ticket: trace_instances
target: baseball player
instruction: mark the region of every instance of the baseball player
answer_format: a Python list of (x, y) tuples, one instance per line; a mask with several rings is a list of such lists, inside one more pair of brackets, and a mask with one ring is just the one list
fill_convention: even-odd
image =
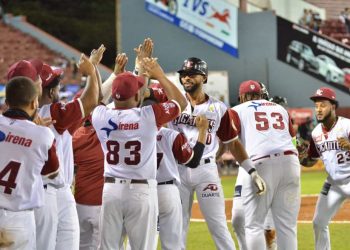
[(54, 143), (54, 135), (48, 128), (36, 125), (32, 121), (37, 113), (38, 103), (38, 93), (35, 84), (30, 78), (24, 77), (15, 77), (10, 80), (6, 86), (6, 102), (9, 108), (3, 115), (0, 115), (0, 149), (2, 157), (0, 159), (0, 231), (5, 230), (8, 238), (12, 243), (5, 249), (36, 249), (35, 224), (34, 213), (33, 209), (44, 205), (44, 190), (41, 176), (52, 179), (57, 176), (59, 164)]
[(174, 84), (169, 81), (155, 59), (144, 59), (144, 66), (150, 77), (157, 79), (162, 85), (170, 101), (164, 103), (138, 108), (141, 100), (141, 92), (145, 85), (144, 77), (135, 76), (130, 72), (119, 74), (113, 82), (112, 89), (112, 95), (116, 109), (109, 109), (101, 104), (92, 113), (92, 122), (102, 146), (105, 158), (104, 170), (105, 182), (103, 192), (101, 215), (101, 249), (118, 249), (124, 227), (129, 238), (131, 249), (149, 250), (156, 249), (157, 214), (158, 210), (156, 172), (156, 145), (157, 127), (175, 118), (187, 104), (186, 100)]
[(180, 179), (177, 164), (178, 162), (191, 168), (197, 167), (202, 156), (206, 137), (206, 132), (208, 128), (208, 120), (203, 116), (198, 116), (196, 119), (196, 125), (199, 131), (199, 134), (197, 142), (193, 149), (189, 145), (184, 135), (176, 131), (166, 128), (161, 128), (157, 136), (157, 178), (158, 185), (157, 189), (158, 193), (159, 217), (159, 230), (161, 245), (163, 250), (177, 250), (181, 249), (182, 217), (182, 212), (181, 201), (179, 191), (177, 186), (180, 184)]
[[(20, 75), (36, 79), (37, 73), (42, 80), (36, 83), (42, 82), (42, 90), (43, 94), (40, 99), (39, 104), (41, 107), (39, 114), (43, 117), (47, 117), (56, 121), (50, 127), (55, 136), (57, 154), (60, 160), (60, 166), (59, 176), (53, 180), (44, 179), (45, 195), (45, 205), (35, 211), (35, 216), (37, 227), (37, 249), (78, 249), (79, 245), (79, 225), (75, 206), (75, 202), (70, 190), (70, 186), (73, 178), (73, 162), (71, 136), (77, 126), (81, 124), (81, 119), (92, 110), (97, 103), (98, 86), (94, 67), (85, 56), (82, 56), (79, 65), (82, 72), (90, 76), (86, 89), (80, 98), (72, 102), (65, 105), (58, 102), (58, 96), (60, 75), (60, 71), (52, 69), (49, 65), (43, 65), (38, 73), (40, 67), (28, 67), (28, 63), (23, 64), (22, 61), (11, 66), (8, 72), (8, 79)], [(55, 188), (59, 188), (56, 192)]]
[(246, 171), (250, 173), (260, 193), (264, 193), (265, 189), (265, 184), (255, 170), (236, 134), (234, 128), (230, 125), (231, 121), (230, 114), (227, 110), (225, 104), (207, 95), (203, 90), (203, 86), (207, 81), (208, 70), (206, 62), (200, 59), (192, 57), (185, 60), (182, 67), (178, 72), (180, 75), (180, 81), (184, 88), (186, 97), (189, 101), (188, 105), (181, 115), (169, 124), (169, 128), (172, 128), (180, 132), (184, 133), (192, 147), (196, 143), (198, 136), (198, 130), (195, 126), (195, 117), (199, 115), (205, 115), (209, 121), (209, 125), (203, 155), (198, 167), (194, 169), (189, 168), (179, 165), (179, 169), (181, 184), (179, 188), (182, 203), (183, 213), (183, 228), (181, 245), (181, 249), (185, 249), (186, 245), (186, 239), (191, 213), (194, 192), (196, 192), (200, 207), (205, 218), (217, 249), (235, 249), (234, 243), (227, 227), (223, 192), (215, 160), (216, 153), (219, 145), (219, 139), (228, 146), (231, 152)]
[[(232, 212), (232, 225), (237, 238), (240, 250), (246, 250), (247, 248), (245, 236), (245, 221), (243, 199), (242, 195), (242, 191), (243, 179), (248, 178), (249, 180), (249, 176), (240, 166), (239, 169), (235, 185), (235, 189), (233, 201)], [(270, 209), (266, 217), (264, 225), (267, 250), (273, 250), (277, 249), (274, 226), (271, 210)], [(261, 98), (265, 100), (269, 100), (269, 94), (266, 87), (262, 82), (258, 82), (261, 88)], [(243, 100), (239, 98), (239, 100), (242, 104)]]
[(315, 104), (316, 119), (319, 123), (312, 132), (312, 138), (310, 141), (308, 151), (301, 149), (306, 147), (300, 147), (300, 156), (302, 165), (307, 166), (312, 166), (318, 158), (322, 159), (328, 174), (327, 178), (319, 195), (313, 220), (313, 224), (315, 241), (315, 249), (331, 249), (329, 231), (328, 226), (329, 222), (339, 209), (343, 203), (345, 199), (350, 198), (350, 144), (349, 140), (350, 132), (350, 120), (336, 115), (336, 110), (338, 103), (334, 90), (326, 87), (321, 87), (310, 98)]
[(257, 197), (255, 189), (248, 177), (243, 180), (242, 190), (245, 219), (245, 229), (247, 249), (265, 249), (264, 222), (269, 209), (271, 209), (277, 233), (277, 244), (280, 249), (297, 249), (297, 217), (300, 205), (300, 168), (296, 149), (291, 140), (295, 136), (288, 113), (282, 106), (268, 101), (261, 98), (261, 88), (259, 83), (255, 81), (249, 80), (240, 84), (239, 93), (241, 104), (232, 108), (233, 125), (236, 129), (249, 155), (262, 178), (266, 181), (267, 189), (267, 194), (264, 196)]

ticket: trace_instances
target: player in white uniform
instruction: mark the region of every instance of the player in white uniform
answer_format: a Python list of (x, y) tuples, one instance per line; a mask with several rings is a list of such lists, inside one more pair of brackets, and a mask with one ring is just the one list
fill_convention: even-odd
[[(248, 178), (249, 180), (249, 176), (240, 166), (239, 169), (235, 185), (235, 190), (233, 199), (232, 214), (232, 224), (234, 231), (236, 235), (240, 250), (246, 250), (247, 248), (245, 236), (245, 219), (242, 193), (243, 179)], [(266, 242), (267, 246), (267, 250), (275, 250), (277, 247), (276, 243), (274, 225), (271, 211), (270, 209), (266, 217), (264, 225)], [(261, 90), (261, 95), (262, 99), (269, 100), (269, 94), (264, 84), (260, 82)]]
[(322, 87), (316, 91), (314, 95), (309, 98), (314, 101), (315, 105), (316, 118), (319, 123), (312, 132), (312, 138), (309, 145), (308, 151), (302, 150), (300, 152), (301, 163), (305, 166), (312, 166), (318, 158), (322, 159), (328, 174), (327, 178), (319, 195), (313, 220), (315, 243), (315, 249), (319, 250), (324, 249), (331, 249), (328, 224), (346, 199), (350, 198), (350, 144), (349, 140), (350, 136), (350, 120), (346, 118), (336, 116), (336, 110), (338, 103), (334, 90), (326, 87)]
[(260, 175), (266, 181), (267, 189), (267, 194), (260, 197), (256, 196), (255, 188), (249, 179), (243, 179), (243, 185), (242, 192), (244, 199), (245, 221), (246, 228), (245, 228), (247, 248), (252, 250), (259, 249), (266, 249), (264, 233), (264, 222), (269, 209), (271, 209), (277, 233), (277, 244), (280, 249), (297, 249), (297, 217), (300, 205), (300, 168), (297, 151), (291, 139), (295, 136), (288, 112), (282, 106), (265, 100), (261, 98), (261, 88), (258, 82), (252, 80), (241, 83), (239, 91), (241, 104), (231, 109), (233, 118), (233, 123), (240, 136), (241, 140)]
[[(98, 87), (95, 73), (95, 69), (85, 56), (80, 59), (80, 67), (83, 72), (90, 76), (86, 89), (81, 98), (65, 105), (58, 103), (59, 82), (61, 71), (52, 69), (49, 65), (41, 65), (36, 61), (21, 61), (11, 66), (8, 72), (8, 78), (16, 76), (26, 76), (36, 80), (39, 74), (42, 80), (36, 82), (40, 89), (40, 93), (45, 92), (40, 98), (40, 104), (41, 108), (39, 114), (43, 117), (51, 118), (56, 122), (49, 127), (54, 132), (57, 148), (56, 148), (60, 161), (61, 168), (58, 177), (52, 181), (44, 179), (45, 195), (45, 206), (40, 208), (35, 211), (35, 216), (37, 224), (37, 249), (78, 249), (79, 245), (79, 227), (74, 198), (71, 193), (70, 188), (73, 178), (73, 167), (72, 144), (71, 135), (80, 124), (83, 117), (90, 112), (97, 103)], [(105, 47), (101, 47), (102, 53)], [(55, 188), (60, 188), (57, 192)]]
[(129, 72), (119, 74), (113, 82), (112, 89), (112, 95), (116, 109), (110, 109), (101, 105), (94, 109), (92, 116), (92, 122), (102, 146), (105, 157), (105, 168), (104, 172), (105, 182), (103, 193), (101, 213), (101, 240), (100, 249), (118, 249), (124, 227), (129, 238), (131, 249), (150, 250), (156, 249), (157, 216), (158, 212), (156, 172), (157, 161), (156, 156), (156, 138), (159, 126), (175, 118), (187, 104), (186, 100), (176, 86), (169, 81), (155, 59), (144, 59), (144, 67), (150, 76), (160, 81), (168, 97), (172, 100), (164, 103), (138, 108), (141, 100), (141, 94), (145, 81), (144, 77), (138, 77)]
[(13, 243), (7, 249), (36, 249), (34, 212), (33, 208), (41, 207), (44, 203), (44, 190), (41, 175), (51, 179), (57, 176), (59, 164), (54, 143), (54, 135), (48, 128), (36, 125), (32, 121), (36, 113), (38, 106), (38, 93), (34, 82), (28, 78), (24, 77), (15, 77), (10, 80), (6, 87), (6, 102), (9, 108), (3, 115), (0, 115), (0, 150), (1, 154), (0, 163), (0, 230), (4, 229)]
[(196, 192), (200, 208), (204, 216), (217, 249), (224, 250), (235, 249), (234, 243), (231, 236), (226, 223), (225, 206), (223, 192), (215, 160), (216, 153), (219, 146), (219, 139), (230, 148), (236, 159), (251, 176), (258, 187), (260, 193), (265, 192), (265, 185), (263, 180), (258, 176), (253, 164), (249, 159), (232, 126), (230, 115), (225, 105), (221, 102), (205, 94), (203, 88), (203, 84), (207, 82), (207, 63), (197, 58), (188, 58), (184, 63), (181, 70), (177, 71), (180, 75), (180, 80), (186, 93), (189, 103), (186, 108), (180, 116), (169, 124), (169, 127), (185, 134), (192, 147), (196, 142), (198, 137), (198, 130), (195, 126), (195, 117), (199, 115), (205, 115), (209, 122), (204, 152), (198, 168), (192, 169), (179, 165), (179, 169), (181, 184), (179, 188), (182, 202), (183, 214), (183, 232), (181, 244), (181, 249), (186, 249), (186, 238), (191, 214), (194, 192)]
[(207, 119), (203, 116), (198, 116), (196, 119), (196, 125), (199, 130), (199, 135), (198, 140), (193, 149), (190, 147), (185, 136), (179, 132), (166, 128), (161, 128), (158, 133), (157, 138), (157, 178), (158, 186), (159, 224), (159, 230), (161, 245), (163, 250), (181, 250), (182, 218), (182, 211), (180, 195), (178, 188), (180, 184), (180, 179), (177, 164), (178, 162), (191, 168), (197, 167), (199, 162), (202, 157), (208, 124)]

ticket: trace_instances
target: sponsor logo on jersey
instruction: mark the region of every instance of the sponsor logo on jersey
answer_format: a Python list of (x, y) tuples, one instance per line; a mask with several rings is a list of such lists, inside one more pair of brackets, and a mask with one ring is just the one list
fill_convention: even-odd
[(256, 112), (258, 108), (258, 107), (263, 106), (276, 106), (276, 104), (271, 102), (262, 102), (260, 103), (252, 101), (250, 105), (249, 104), (248, 109), (249, 107), (253, 107), (255, 110)]
[(326, 151), (339, 150), (340, 150), (339, 144), (337, 140), (333, 140), (335, 141), (326, 141), (320, 144), (316, 144), (316, 146), (320, 154), (321, 154)]
[[(180, 116), (173, 120), (173, 123), (174, 125), (183, 124), (195, 127), (196, 125), (195, 120), (196, 116), (194, 116), (184, 113), (183, 112)], [(211, 119), (208, 119), (209, 123), (208, 132), (211, 133), (216, 124), (215, 120)]]
[(10, 131), (9, 133), (6, 137), (6, 134), (4, 132), (0, 131), (0, 142), (6, 142), (22, 146), (26, 147), (30, 147), (32, 143), (32, 140), (27, 138), (15, 135), (13, 135)]
[(202, 190), (204, 191), (209, 190), (213, 191), (217, 191), (218, 189), (217, 185), (215, 184), (209, 184)]
[(101, 128), (101, 130), (106, 132), (107, 137), (109, 137), (109, 136), (112, 131), (116, 131), (118, 129), (118, 125), (112, 121), (112, 117), (110, 120), (109, 118), (108, 124), (112, 127), (105, 127)]
[(208, 184), (203, 190), (203, 192), (208, 190), (212, 191), (210, 192), (203, 193), (201, 194), (202, 198), (219, 197), (220, 197), (220, 193), (218, 191), (217, 193), (218, 189), (218, 188), (216, 184)]
[(242, 193), (242, 185), (237, 185), (236, 187), (235, 185), (235, 190), (234, 197), (241, 197)]

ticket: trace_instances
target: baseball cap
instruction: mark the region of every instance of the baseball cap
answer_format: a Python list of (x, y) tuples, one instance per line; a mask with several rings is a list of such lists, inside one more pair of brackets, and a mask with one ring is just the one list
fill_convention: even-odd
[(241, 83), (239, 89), (239, 95), (241, 95), (249, 93), (255, 93), (259, 94), (261, 93), (261, 89), (260, 84), (256, 81), (252, 80), (248, 80)]
[(7, 79), (9, 80), (14, 77), (18, 76), (22, 76), (27, 77), (33, 80), (34, 81), (36, 81), (41, 71), (43, 64), (40, 60), (34, 59), (30, 60), (22, 60), (17, 62), (10, 66), (7, 73)]
[(63, 70), (61, 68), (55, 67), (51, 67), (51, 66), (47, 64), (43, 64), (42, 69), (40, 73), (40, 76), (42, 80), (42, 86), (43, 88), (49, 86), (52, 81), (56, 78), (61, 76), (63, 74)]
[(145, 81), (144, 77), (136, 76), (130, 72), (123, 72), (125, 73), (118, 74), (116, 78), (114, 80), (112, 86), (112, 97), (117, 100), (123, 101), (128, 99), (136, 94), (139, 89), (144, 85)]
[(336, 104), (338, 104), (338, 101), (336, 99), (336, 94), (334, 90), (330, 88), (326, 87), (322, 87), (318, 89), (317, 89), (313, 96), (310, 97), (311, 100), (316, 101), (318, 99), (326, 99)]

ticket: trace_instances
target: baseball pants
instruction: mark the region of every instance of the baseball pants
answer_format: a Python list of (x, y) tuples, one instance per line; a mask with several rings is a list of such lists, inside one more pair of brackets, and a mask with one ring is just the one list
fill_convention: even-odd
[[(243, 169), (240, 167), (236, 181), (235, 190), (233, 201), (232, 212), (232, 224), (234, 231), (236, 235), (240, 250), (247, 250), (247, 246), (245, 236), (245, 219), (243, 202), (242, 191), (242, 185), (245, 178), (247, 182), (251, 179), (250, 175)], [(270, 230), (275, 228), (272, 216), (271, 209), (270, 209), (266, 217), (264, 224), (264, 230)]]
[(65, 186), (61, 188), (57, 189), (57, 196), (58, 218), (58, 225), (56, 246), (56, 250), (68, 250), (66, 249), (75, 250), (79, 249), (80, 236), (79, 227), (79, 222), (77, 213), (75, 200), (69, 185), (65, 183)]
[(251, 179), (246, 183), (243, 183), (243, 188), (242, 193), (244, 198), (245, 220), (245, 227), (247, 249), (252, 250), (260, 249), (262, 250), (266, 249), (266, 243), (264, 233), (264, 222), (269, 209), (271, 208), (276, 229), (277, 243), (279, 249), (288, 250), (297, 250), (297, 218), (300, 206), (300, 164), (297, 156), (293, 155), (286, 155), (282, 154), (274, 154), (269, 157), (254, 162), (259, 175), (266, 181), (267, 191), (265, 195), (259, 196), (256, 194), (257, 190)]
[(37, 250), (54, 250), (56, 246), (56, 240), (58, 224), (58, 220), (57, 197), (57, 189), (49, 184), (46, 187), (44, 195), (44, 204), (42, 207), (34, 209), (35, 220), (36, 226), (36, 242)]
[(78, 215), (80, 230), (80, 243), (79, 250), (97, 250), (100, 239), (99, 221), (101, 206), (86, 205), (78, 204), (77, 202), (76, 206)]
[(0, 249), (13, 250), (36, 250), (35, 221), (34, 215), (34, 211), (32, 210), (19, 211), (15, 212), (3, 209), (0, 208), (0, 229), (5, 229), (8, 234), (9, 238), (14, 242), (10, 247), (4, 248), (0, 248)]
[(158, 193), (159, 219), (159, 233), (161, 244), (162, 250), (180, 250), (181, 248), (182, 219), (182, 209), (180, 196), (178, 188), (175, 184), (166, 184), (164, 185), (158, 185), (157, 189)]
[(318, 198), (315, 213), (313, 220), (313, 224), (315, 243), (315, 250), (331, 250), (329, 230), (328, 225), (330, 221), (334, 216), (341, 206), (346, 199), (350, 198), (350, 183), (345, 184), (341, 185), (334, 184), (330, 184), (330, 181), (326, 181)]
[(179, 168), (181, 183), (179, 187), (182, 205), (183, 221), (183, 229), (182, 234), (181, 249), (186, 249), (186, 243), (187, 233), (190, 221), (192, 205), (195, 191), (196, 193), (201, 211), (207, 223), (211, 235), (218, 250), (231, 250), (236, 248), (226, 223), (225, 204), (223, 191), (216, 164), (212, 162), (207, 164), (203, 164), (194, 169), (181, 166)]
[(157, 246), (156, 238), (157, 232), (158, 201), (157, 194), (157, 180), (148, 180), (148, 184), (132, 184), (131, 180), (115, 178), (115, 183), (104, 183), (103, 196), (100, 219), (101, 237), (100, 249), (104, 250), (119, 249), (119, 245), (123, 238), (123, 229), (125, 230), (130, 242), (131, 249), (144, 250), (155, 250)]

